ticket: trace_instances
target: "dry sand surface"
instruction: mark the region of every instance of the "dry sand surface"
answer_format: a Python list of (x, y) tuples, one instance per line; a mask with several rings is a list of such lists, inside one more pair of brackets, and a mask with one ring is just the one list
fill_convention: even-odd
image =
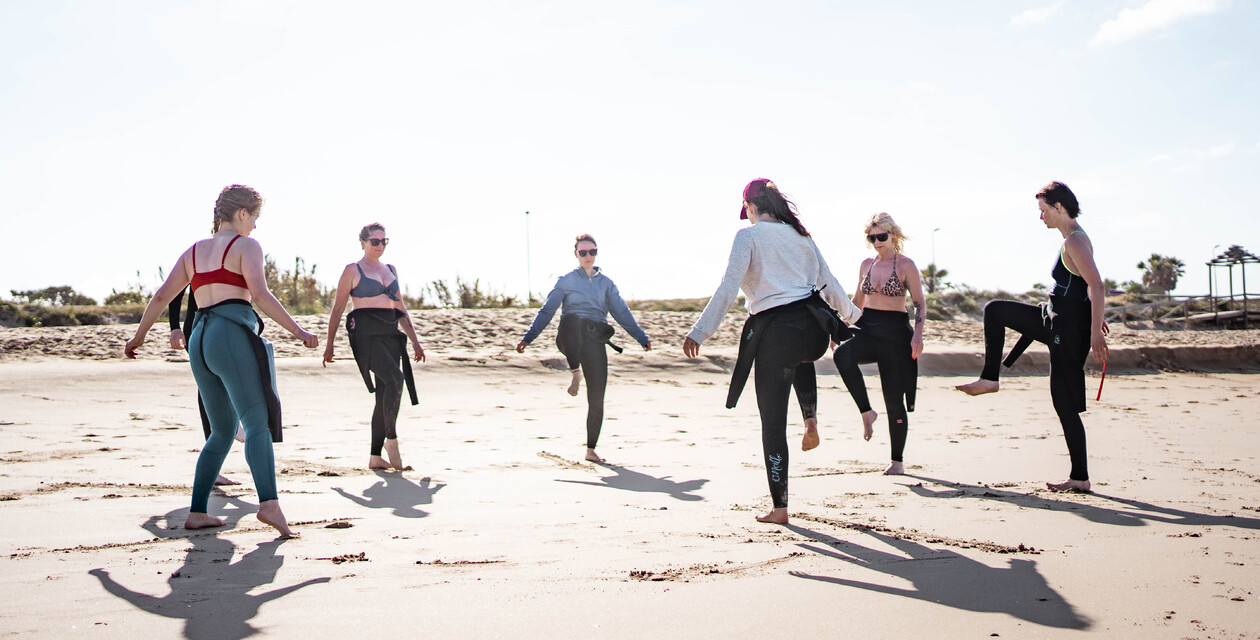
[[(272, 326), (267, 335), (281, 347), (278, 368), (286, 431), (276, 453), (281, 504), (302, 537), (282, 542), (255, 519), (256, 498), (239, 444), (229, 456), (224, 473), (244, 483), (215, 491), (210, 509), (229, 523), (217, 530), (183, 530), (200, 435), (193, 381), (181, 353), (165, 349), (165, 328), (154, 329), (139, 362), (118, 359), (131, 326), (0, 330), (0, 598), (0, 637), (131, 638), (359, 637), (368, 634), (410, 637), (672, 638), (777, 637), (951, 637), (1260, 638), (1260, 390), (1255, 371), (1256, 332), (1186, 332), (1116, 328), (1117, 354), (1131, 349), (1132, 364), (1109, 370), (1103, 398), (1085, 413), (1094, 495), (1047, 493), (1043, 482), (1066, 478), (1067, 456), (1043, 374), (1004, 377), (1002, 393), (969, 399), (951, 387), (976, 375), (979, 325), (939, 322), (930, 331), (924, 369), (947, 373), (922, 377), (907, 450), (908, 477), (882, 477), (889, 444), (882, 416), (872, 442), (861, 441), (859, 417), (837, 376), (819, 377), (823, 445), (790, 458), (792, 525), (763, 525), (752, 518), (769, 507), (752, 388), (733, 411), (722, 408), (738, 321), (731, 317), (695, 361), (684, 360), (677, 343), (695, 314), (640, 314), (660, 349), (613, 356), (600, 465), (582, 462), (584, 400), (563, 393), (567, 380), (549, 330), (524, 356), (510, 351), (532, 314), (527, 311), (417, 312), (430, 360), (416, 368), (422, 404), (403, 407), (399, 427), (407, 473), (366, 471), (371, 398), (348, 358), (327, 367)], [(1201, 371), (1159, 370), (1177, 367), (1211, 353)], [(800, 423), (793, 415), (789, 437), (799, 444)]]

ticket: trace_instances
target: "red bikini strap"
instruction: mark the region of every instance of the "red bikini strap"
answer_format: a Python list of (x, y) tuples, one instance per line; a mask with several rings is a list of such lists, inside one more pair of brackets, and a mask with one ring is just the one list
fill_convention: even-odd
[(225, 267), (225, 263), (226, 257), (231, 248), (235, 241), (242, 236), (238, 235), (231, 240), (225, 249), (221, 263), (221, 269)]

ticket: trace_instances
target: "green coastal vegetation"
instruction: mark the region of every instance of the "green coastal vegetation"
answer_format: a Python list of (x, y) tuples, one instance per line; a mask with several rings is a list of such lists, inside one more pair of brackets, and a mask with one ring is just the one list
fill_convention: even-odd
[[(138, 321), (154, 291), (137, 271), (135, 281), (117, 289), (100, 302), (64, 285), (34, 290), (10, 290), (11, 299), (0, 301), (0, 327), (42, 327), (133, 323)], [(949, 271), (930, 263), (922, 272), (929, 320), (979, 320), (985, 303), (995, 298), (1035, 302), (1046, 298), (1045, 285), (1037, 284), (1025, 292), (978, 290), (963, 284), (949, 282)], [(434, 280), (417, 291), (403, 289), (404, 300), (409, 309), (470, 308), (526, 308), (539, 306), (542, 297), (533, 293), (526, 299), (508, 294), (477, 279), (468, 280), (457, 276), (454, 281)], [(270, 290), (295, 315), (327, 314), (335, 298), (335, 289), (323, 285), (317, 277), (317, 265), (309, 265), (301, 258), (295, 258), (291, 267), (281, 267), (270, 255), (265, 258), (265, 273)], [(1142, 271), (1141, 280), (1121, 283), (1106, 279), (1109, 307), (1155, 302), (1164, 299), (1184, 272), (1184, 264), (1176, 258), (1154, 254), (1136, 266)], [(708, 302), (707, 298), (630, 300), (628, 304), (635, 311), (700, 312)], [(1201, 311), (1208, 311), (1207, 302), (1203, 302)], [(159, 267), (158, 281), (165, 277)]]

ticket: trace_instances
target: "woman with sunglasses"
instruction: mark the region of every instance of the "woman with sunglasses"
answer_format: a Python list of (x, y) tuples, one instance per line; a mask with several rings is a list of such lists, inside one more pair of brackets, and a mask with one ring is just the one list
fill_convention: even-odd
[[(1075, 194), (1063, 183), (1054, 180), (1036, 194), (1041, 220), (1046, 227), (1057, 230), (1064, 239), (1051, 272), (1054, 284), (1047, 302), (1035, 305), (1006, 300), (991, 300), (984, 308), (985, 361), (979, 380), (955, 387), (971, 396), (999, 391), (999, 363), (1011, 366), (1033, 340), (1048, 345), (1050, 358), (1050, 387), (1052, 402), (1061, 424), (1071, 461), (1070, 479), (1061, 483), (1046, 483), (1052, 491), (1090, 492), (1091, 488), (1087, 466), (1085, 429), (1079, 414), (1086, 410), (1084, 365), (1091, 348), (1096, 361), (1105, 363), (1108, 352), (1106, 337), (1110, 330), (1104, 319), (1105, 290), (1095, 260), (1092, 242), (1078, 222), (1080, 207)], [(1023, 335), (1005, 360), (1001, 359), (1007, 327)]]
[[(914, 411), (917, 382), (917, 359), (922, 352), (926, 309), (920, 274), (913, 260), (901, 253), (905, 236), (889, 214), (879, 213), (871, 217), (865, 228), (867, 242), (877, 251), (876, 257), (864, 259), (859, 270), (859, 285), (852, 301), (864, 311), (857, 325), (856, 337), (838, 346), (834, 353), (835, 364), (862, 417), (864, 438), (869, 441), (878, 415), (871, 407), (859, 364), (877, 363), (888, 420), (891, 448), (891, 462), (884, 472), (885, 476), (904, 474), (903, 454), (908, 428), (908, 411)], [(914, 304), (914, 323), (911, 329), (905, 301), (908, 292)]]
[[(394, 266), (380, 261), (389, 242), (382, 224), (372, 223), (362, 228), (359, 237), (364, 257), (346, 266), (337, 286), (334, 304), (329, 317), (327, 341), (322, 363), (325, 367), (334, 360), (334, 343), (337, 329), (348, 300), (353, 300), (353, 309), (347, 317), (346, 326), (353, 355), (369, 392), (375, 394), (375, 405), (371, 423), (369, 469), (407, 470), (401, 458), (396, 427), (404, 383), (408, 391), (412, 405), (419, 404), (414, 380), (406, 352), (406, 339), (410, 339), (416, 362), (424, 361), (425, 355), (401, 296), (398, 277)], [(382, 456), (382, 449), (388, 456), (388, 462)]]
[(594, 264), (598, 251), (595, 239), (588, 233), (575, 238), (574, 253), (578, 260), (579, 267), (559, 278), (523, 338), (515, 347), (519, 354), (545, 329), (559, 307), (561, 315), (556, 341), (557, 347), (566, 357), (572, 379), (567, 391), (572, 396), (577, 396), (582, 378), (586, 380), (588, 409), (586, 424), (587, 437), (585, 460), (600, 463), (606, 461), (595, 452), (603, 421), (605, 388), (607, 383), (607, 344), (621, 353), (620, 348), (610, 342), (614, 329), (607, 321), (608, 314), (647, 351), (651, 350), (650, 340), (637, 323), (614, 283)]
[[(278, 503), (272, 443), (280, 441), (280, 408), (274, 385), (275, 373), (268, 344), (261, 337), (262, 321), (251, 305), (251, 301), (309, 348), (318, 347), (318, 336), (303, 330), (269, 291), (264, 272), (264, 254), (258, 242), (250, 237), (263, 202), (257, 191), (243, 185), (231, 185), (222, 190), (214, 206), (213, 237), (196, 243), (186, 250), (147, 306), (134, 336), (125, 345), (125, 356), (132, 358), (161, 312), (179, 291), (190, 284), (198, 309), (188, 336), (189, 359), (210, 432), (196, 464), (190, 512), (184, 527), (190, 529), (222, 526), (223, 521), (207, 514), (209, 495), (232, 443), (238, 421), (245, 429), (245, 454), (259, 496), (258, 519), (287, 536), (294, 536)], [(206, 269), (219, 261), (219, 269)]]
[(798, 400), (804, 403), (806, 397), (816, 397), (813, 362), (825, 354), (830, 333), (835, 336), (835, 328), (824, 325), (818, 314), (835, 316), (825, 305), (833, 306), (848, 323), (859, 319), (862, 311), (852, 304), (828, 267), (812, 237), (797, 218), (794, 204), (783, 196), (772, 181), (757, 178), (744, 188), (740, 218), (749, 220), (753, 226), (737, 231), (723, 280), (684, 341), (684, 352), (689, 359), (697, 356), (700, 344), (717, 330), (740, 289), (744, 291), (750, 316), (744, 327), (726, 406), (734, 407), (753, 364), (755, 389), (761, 421), (763, 451), (773, 509), (757, 521), (784, 524), (788, 523), (788, 449), (786, 431), (789, 398), (794, 382), (804, 375), (807, 388), (797, 387)]

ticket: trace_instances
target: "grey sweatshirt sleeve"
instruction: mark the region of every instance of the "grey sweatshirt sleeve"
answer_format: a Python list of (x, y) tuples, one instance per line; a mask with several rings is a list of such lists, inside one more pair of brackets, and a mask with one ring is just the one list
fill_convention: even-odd
[(606, 295), (606, 302), (610, 313), (620, 326), (642, 346), (647, 347), (650, 343), (649, 338), (637, 323), (631, 311), (621, 296), (617, 287), (612, 282)]
[(734, 301), (751, 263), (752, 245), (750, 236), (745, 233), (737, 233), (732, 248), (723, 280), (706, 306), (700, 317), (686, 336), (699, 344), (717, 331), (730, 306)]

